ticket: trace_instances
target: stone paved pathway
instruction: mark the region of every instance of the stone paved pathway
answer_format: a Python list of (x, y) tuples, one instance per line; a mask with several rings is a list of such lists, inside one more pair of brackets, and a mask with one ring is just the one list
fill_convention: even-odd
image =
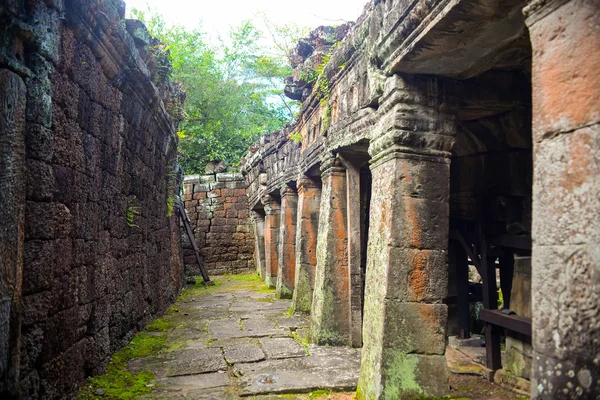
[[(198, 287), (187, 290), (169, 315), (164, 318), (170, 328), (161, 334), (167, 336), (165, 351), (147, 357), (134, 359), (129, 362), (131, 372), (150, 371), (156, 375), (156, 389), (142, 399), (237, 399), (241, 397), (259, 399), (278, 398), (281, 393), (306, 393), (318, 390), (355, 391), (360, 365), (360, 349), (323, 347), (307, 344), (307, 318), (288, 315), (291, 300), (275, 299), (272, 291), (265, 290), (264, 285), (247, 277), (216, 278), (218, 285), (207, 289)], [(351, 399), (351, 394), (338, 393), (334, 397)], [(305, 394), (285, 398), (312, 398)]]
[[(185, 289), (176, 304), (172, 306), (166, 316), (155, 321), (139, 336), (159, 342), (158, 352), (147, 351), (146, 356), (131, 359), (122, 367), (130, 371), (104, 376), (104, 386), (86, 384), (79, 399), (130, 399), (157, 400), (186, 399), (234, 399), (273, 400), (277, 399), (298, 400), (353, 400), (360, 367), (360, 349), (318, 346), (307, 343), (308, 321), (306, 317), (289, 315), (290, 300), (275, 299), (274, 292), (265, 288), (264, 284), (251, 275), (215, 278), (217, 285), (207, 288), (199, 284)], [(527, 398), (493, 384), (482, 377), (480, 369), (472, 370), (472, 360), (464, 358), (459, 350), (448, 347), (447, 354), (451, 373), (449, 396), (443, 399), (485, 399), (510, 400)], [(155, 380), (145, 380), (140, 383), (145, 392), (152, 386), (151, 394), (137, 395), (130, 388), (127, 395), (115, 386), (118, 379), (130, 372), (135, 374), (147, 370), (154, 374)], [(135, 382), (135, 375), (128, 380), (128, 386)], [(125, 346), (131, 351), (136, 345)]]

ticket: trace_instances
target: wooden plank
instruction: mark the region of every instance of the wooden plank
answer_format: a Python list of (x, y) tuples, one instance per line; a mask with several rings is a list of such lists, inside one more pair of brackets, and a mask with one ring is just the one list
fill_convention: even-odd
[(190, 225), (188, 216), (182, 203), (178, 201), (178, 212), (180, 217), (182, 221), (188, 237), (191, 243), (194, 250), (196, 259), (200, 269), (203, 279), (205, 285), (209, 286), (214, 284), (210, 279), (205, 266), (201, 257), (200, 252), (194, 237), (192, 229)]
[(504, 314), (499, 310), (495, 310), (481, 309), (479, 316), (482, 321), (506, 329), (529, 336), (532, 336), (532, 325), (531, 318), (521, 316)]

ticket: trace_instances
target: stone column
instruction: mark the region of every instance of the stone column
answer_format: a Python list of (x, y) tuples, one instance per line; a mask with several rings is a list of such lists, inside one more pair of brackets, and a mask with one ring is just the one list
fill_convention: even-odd
[(321, 194), (321, 188), (318, 183), (307, 177), (301, 177), (297, 182), (298, 200), (296, 246), (295, 244), (296, 255), (295, 259), (296, 263), (295, 289), (293, 295), (292, 306), (294, 312), (300, 312), (309, 313), (311, 309), (315, 276), (315, 272), (317, 261), (316, 256), (317, 234), (319, 221)]
[(276, 296), (279, 298), (292, 298), (295, 284), (295, 269), (296, 265), (295, 256), (295, 248), (298, 196), (295, 189), (286, 185), (281, 190), (281, 216), (278, 257), (279, 265), (276, 289)]
[(532, 127), (533, 143), (532, 268), (533, 358), (532, 399), (600, 398), (600, 90), (600, 4), (593, 0), (530, 1), (525, 11), (532, 47)]
[(265, 242), (264, 238), (265, 232), (265, 216), (253, 210), (250, 214), (251, 221), (253, 222), (254, 231), (255, 235), (255, 260), (257, 268), (257, 272), (261, 278), (261, 279), (266, 280), (265, 249)]
[(21, 77), (7, 70), (0, 68), (0, 271), (0, 398), (17, 398), (17, 387), (19, 379), (21, 322), (21, 306), (23, 265), (26, 182), (25, 137), (26, 89)]
[(317, 239), (317, 263), (310, 326), (310, 338), (312, 342), (319, 344), (344, 345), (350, 345), (350, 281), (348, 261), (347, 201), (346, 197), (347, 183), (346, 170), (338, 157), (331, 157), (323, 161), (321, 168), (322, 179), (323, 183)]
[(350, 339), (352, 347), (361, 347), (362, 343), (362, 314), (363, 286), (361, 264), (362, 259), (361, 252), (361, 193), (360, 170), (357, 166), (353, 165), (351, 161), (343, 159), (346, 170), (347, 185), (346, 190), (347, 213), (348, 249), (348, 267), (350, 279), (349, 285), (350, 331)]
[(361, 371), (357, 393), (357, 399), (394, 399), (444, 395), (449, 391), (445, 356), (447, 315), (447, 307), (443, 302), (447, 294), (448, 277), (447, 256), (449, 221), (449, 183), (450, 149), (453, 141), (454, 127), (450, 117), (444, 113), (443, 90), (435, 79), (415, 78), (403, 78), (393, 75), (386, 83), (383, 108), (389, 110), (380, 123), (382, 131), (370, 144), (372, 179), (371, 213), (368, 240)]
[(268, 287), (275, 288), (277, 280), (278, 264), (278, 251), (279, 239), (280, 217), (280, 205), (276, 199), (269, 195), (261, 197), (261, 201), (264, 206), (265, 212), (264, 246), (265, 250), (265, 282)]

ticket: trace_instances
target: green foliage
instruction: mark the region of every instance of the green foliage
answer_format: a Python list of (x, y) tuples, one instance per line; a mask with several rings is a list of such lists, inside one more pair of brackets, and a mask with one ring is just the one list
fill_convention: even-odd
[(283, 93), (283, 78), (292, 72), (286, 59), (287, 55), (282, 49), (290, 43), (295, 44), (298, 38), (284, 36), (300, 34), (301, 30), (294, 30), (291, 26), (275, 27), (268, 26), (271, 37), (279, 39), (272, 50), (260, 44), (264, 35), (253, 23), (247, 21), (231, 31), (228, 40), (221, 40), (220, 47), (211, 46), (203, 33), (198, 29), (189, 29), (182, 26), (167, 26), (161, 16), (133, 9), (132, 16), (144, 22), (152, 36), (167, 44), (165, 49), (172, 64), (172, 79), (181, 84), (186, 93), (184, 108), (184, 119), (180, 124), (178, 134), (180, 138), (179, 151), (182, 165), (186, 174), (203, 173), (207, 161), (222, 160), (234, 168), (246, 153), (248, 148), (261, 135), (279, 129), (293, 117), (298, 104), (286, 99)]
[(301, 143), (302, 141), (302, 136), (300, 132), (295, 132), (290, 134), (289, 133), (288, 138), (291, 140), (297, 143)]
[(170, 217), (173, 215), (174, 207), (176, 203), (177, 199), (177, 196), (173, 195), (172, 195), (167, 198), (167, 216)]
[(136, 216), (140, 215), (139, 207), (135, 206), (129, 205), (126, 210), (126, 222), (129, 227), (138, 227), (138, 226), (135, 222)]
[(331, 120), (331, 107), (328, 105), (324, 116), (322, 122), (322, 131), (326, 131), (329, 128)]

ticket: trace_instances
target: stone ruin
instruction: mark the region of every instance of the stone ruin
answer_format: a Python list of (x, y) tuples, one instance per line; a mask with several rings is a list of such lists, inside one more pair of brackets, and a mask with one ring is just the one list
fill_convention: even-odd
[[(257, 271), (254, 259), (254, 234), (249, 216), (247, 193), (244, 177), (239, 173), (230, 173), (220, 172), (211, 174), (186, 176), (184, 180), (184, 207), (194, 233), (194, 238), (200, 250), (201, 260), (210, 276), (228, 274), (251, 273)], [(187, 276), (201, 276), (195, 254), (187, 236), (183, 234), (182, 239), (185, 272)], [(214, 171), (212, 165), (207, 171)]]
[(163, 53), (139, 22), (124, 19), (125, 7), (123, 1), (103, 0), (10, 0), (0, 3), (0, 319), (0, 399), (72, 399), (86, 377), (103, 372), (113, 352), (129, 342), (134, 334), (166, 310), (180, 292), (183, 279), (178, 221), (169, 209), (177, 186), (173, 178), (177, 149), (175, 128), (183, 96), (167, 78), (168, 64)]
[[(525, 382), (534, 399), (597, 398), (600, 394), (600, 252), (599, 181), (600, 150), (600, 3), (587, 0), (410, 0), (374, 0), (352, 27), (317, 29), (292, 52), (294, 75), (286, 80), (288, 97), (304, 101), (298, 117), (284, 130), (267, 135), (250, 150), (242, 164), (255, 231), (257, 268), (262, 278), (282, 297), (292, 297), (294, 311), (310, 313), (310, 338), (313, 343), (362, 347), (362, 362), (357, 399), (391, 399), (446, 395), (448, 388), (446, 345), (450, 335), (460, 343), (471, 336), (470, 303), (483, 301), (479, 316), (485, 327), (487, 378), (494, 381)], [(478, 269), (482, 283), (469, 282), (469, 267)], [(497, 272), (502, 291), (503, 311), (498, 309)], [(501, 336), (506, 336), (504, 364), (501, 358)]]
[[(600, 395), (600, 256), (599, 179), (600, 119), (600, 6), (593, 0), (373, 0), (356, 23), (316, 30), (293, 51), (294, 75), (286, 81), (286, 94), (304, 103), (298, 117), (283, 131), (264, 136), (249, 152), (242, 166), (248, 194), (245, 199), (238, 179), (200, 178), (187, 182), (185, 205), (198, 225), (210, 225), (202, 243), (206, 263), (226, 273), (242, 258), (251, 269), (249, 241), (253, 241), (256, 269), (280, 297), (291, 297), (294, 311), (310, 313), (310, 339), (317, 344), (363, 347), (358, 399), (393, 399), (445, 395), (448, 388), (446, 346), (450, 335), (460, 342), (472, 335), (471, 303), (484, 302), (478, 318), (485, 326), (487, 378), (530, 382), (533, 399), (596, 398)], [(182, 287), (183, 265), (179, 224), (172, 212), (177, 139), (175, 129), (184, 96), (168, 79), (164, 48), (136, 21), (124, 20), (124, 3), (119, 0), (5, 0), (0, 7), (0, 222), (0, 397), (8, 398), (72, 399), (85, 377), (102, 372), (112, 354), (173, 301)], [(232, 229), (245, 234), (222, 246), (217, 242)], [(502, 292), (504, 312), (498, 310), (497, 274)], [(477, 269), (482, 283), (469, 280), (469, 269)], [(500, 356), (500, 336), (506, 336), (504, 363)]]

